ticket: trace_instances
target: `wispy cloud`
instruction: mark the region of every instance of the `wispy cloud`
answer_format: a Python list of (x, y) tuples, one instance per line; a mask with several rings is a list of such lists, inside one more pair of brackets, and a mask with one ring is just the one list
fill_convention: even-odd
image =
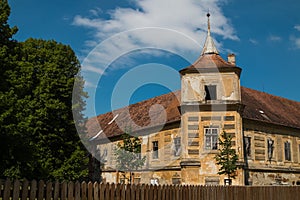
[(254, 45), (258, 45), (259, 43), (256, 39), (250, 38), (249, 41), (251, 43)]
[(278, 42), (282, 40), (283, 39), (279, 36), (274, 35), (270, 35), (268, 38), (269, 41)]

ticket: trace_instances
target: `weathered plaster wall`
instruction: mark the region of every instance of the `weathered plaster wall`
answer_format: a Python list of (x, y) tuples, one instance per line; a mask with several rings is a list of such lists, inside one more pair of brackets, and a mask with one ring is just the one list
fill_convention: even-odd
[[(246, 153), (247, 168), (249, 172), (246, 178), (249, 180), (249, 184), (260, 185), (285, 184), (291, 185), (299, 181), (300, 167), (300, 131), (298, 130), (281, 126), (269, 124), (264, 124), (248, 120), (244, 120), (244, 136), (250, 140), (250, 146)], [(285, 143), (289, 142), (289, 152), (290, 156), (286, 157)], [(269, 141), (273, 144), (270, 147)]]

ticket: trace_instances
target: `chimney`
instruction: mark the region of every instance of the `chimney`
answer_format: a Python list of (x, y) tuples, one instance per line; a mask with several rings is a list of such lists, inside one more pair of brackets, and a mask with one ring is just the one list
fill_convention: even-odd
[(235, 54), (228, 54), (228, 62), (231, 64), (235, 65), (236, 63)]

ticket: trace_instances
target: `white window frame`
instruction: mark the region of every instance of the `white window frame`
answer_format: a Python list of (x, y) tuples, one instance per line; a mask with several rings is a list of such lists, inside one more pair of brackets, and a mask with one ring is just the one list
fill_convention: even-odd
[(205, 127), (204, 130), (204, 149), (207, 150), (217, 150), (218, 148), (218, 142), (219, 132), (219, 128), (217, 127)]

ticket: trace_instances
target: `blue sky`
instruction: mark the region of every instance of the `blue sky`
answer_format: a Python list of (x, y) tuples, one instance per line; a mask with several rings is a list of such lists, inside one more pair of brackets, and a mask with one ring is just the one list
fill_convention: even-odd
[(300, 101), (300, 94), (299, 90), (300, 82), (300, 0), (275, 0), (271, 1), (247, 0), (174, 0), (170, 1), (154, 0), (63, 0), (42, 1), (34, 0), (10, 0), (11, 14), (9, 22), (11, 26), (16, 25), (19, 29), (15, 37), (18, 41), (23, 41), (30, 37), (55, 40), (71, 46), (76, 53), (83, 66), (82, 73), (86, 80), (86, 90), (90, 93), (85, 114), (90, 117), (108, 111), (180, 88), (180, 78), (177, 71), (192, 63), (200, 54), (206, 35), (206, 12), (210, 10), (212, 35), (221, 55), (225, 60), (227, 54), (232, 52), (236, 54), (237, 64), (243, 69), (241, 79), (242, 86), (251, 88), (294, 100)]

